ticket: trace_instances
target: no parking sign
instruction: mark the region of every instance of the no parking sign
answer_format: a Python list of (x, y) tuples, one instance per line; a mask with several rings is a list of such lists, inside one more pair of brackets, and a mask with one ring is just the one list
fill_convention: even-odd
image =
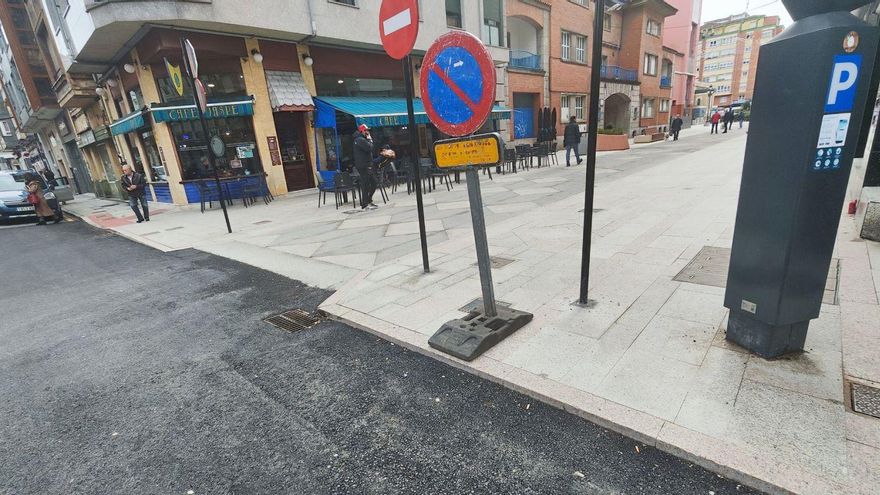
[(495, 68), (491, 55), (480, 40), (470, 33), (457, 31), (440, 36), (430, 47), (423, 61), (420, 76), (420, 88), (426, 112), (432, 123), (443, 132), (451, 136), (464, 136), (472, 133), (481, 127), (491, 113), (494, 104), (496, 81)]

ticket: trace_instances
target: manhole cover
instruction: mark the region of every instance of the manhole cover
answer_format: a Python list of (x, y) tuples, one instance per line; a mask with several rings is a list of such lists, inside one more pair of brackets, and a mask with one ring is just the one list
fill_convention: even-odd
[(880, 418), (880, 389), (857, 383), (851, 383), (852, 401), (852, 408), (855, 412)]
[(499, 269), (510, 264), (516, 260), (495, 256), (490, 256), (491, 265), (493, 269)]
[[(704, 246), (699, 252), (673, 279), (677, 281), (724, 288), (726, 284), (729, 267), (731, 252), (730, 248), (725, 248), (710, 246)], [(822, 302), (834, 305), (838, 304), (837, 295), (840, 265), (839, 259), (834, 258), (831, 263)]]
[(308, 312), (301, 309), (295, 309), (280, 314), (269, 317), (263, 320), (264, 321), (289, 332), (293, 332), (310, 328), (319, 322), (320, 318)]

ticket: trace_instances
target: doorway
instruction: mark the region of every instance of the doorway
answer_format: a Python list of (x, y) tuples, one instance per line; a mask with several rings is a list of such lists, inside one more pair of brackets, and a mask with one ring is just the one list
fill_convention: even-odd
[(278, 142), (288, 191), (307, 189), (314, 187), (314, 176), (312, 171), (306, 138), (305, 113), (299, 112), (274, 112), (274, 118), (276, 131), (278, 135)]

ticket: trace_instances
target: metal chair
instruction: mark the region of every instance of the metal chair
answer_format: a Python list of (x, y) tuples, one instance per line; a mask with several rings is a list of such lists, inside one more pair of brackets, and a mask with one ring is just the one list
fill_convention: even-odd
[(356, 200), (357, 192), (357, 188), (351, 175), (346, 172), (339, 172), (336, 177), (333, 190), (336, 198), (336, 207), (338, 210), (340, 203), (340, 195), (342, 195), (344, 201), (342, 204), (347, 203), (347, 195), (350, 191), (352, 198), (352, 203), (355, 208), (357, 205)]
[(205, 213), (205, 203), (208, 203), (209, 208), (213, 208), (213, 201), (219, 201), (219, 196), (215, 181), (200, 181), (202, 180), (194, 182), (199, 192), (200, 200), (201, 213)]
[[(322, 200), (322, 193), (323, 195), (323, 201), (326, 205), (326, 196), (327, 192), (335, 192), (335, 180), (336, 172), (330, 171), (318, 171), (317, 177), (318, 183), (318, 207), (320, 208)], [(338, 202), (337, 204), (337, 210), (338, 208)]]

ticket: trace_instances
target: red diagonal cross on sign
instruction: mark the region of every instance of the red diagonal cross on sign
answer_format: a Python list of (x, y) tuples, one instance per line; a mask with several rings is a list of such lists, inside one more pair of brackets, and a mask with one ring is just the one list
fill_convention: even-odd
[(440, 70), (436, 64), (431, 64), (430, 70), (442, 80), (474, 113), (478, 110), (478, 104), (471, 99), (456, 83), (449, 78), (445, 71)]

